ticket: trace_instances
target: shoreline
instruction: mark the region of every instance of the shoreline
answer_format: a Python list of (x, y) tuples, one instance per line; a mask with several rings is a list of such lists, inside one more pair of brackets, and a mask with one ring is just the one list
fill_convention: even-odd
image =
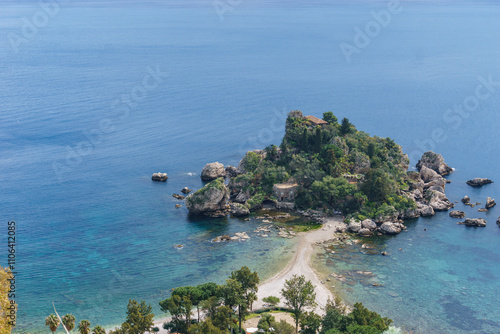
[[(315, 288), (317, 306), (315, 310), (318, 314), (323, 315), (325, 306), (328, 300), (333, 300), (334, 296), (332, 292), (323, 284), (318, 274), (314, 269), (311, 262), (311, 258), (314, 253), (314, 244), (331, 239), (337, 227), (342, 221), (341, 217), (325, 217), (323, 225), (320, 229), (307, 232), (301, 232), (296, 235), (300, 238), (294, 255), (287, 265), (272, 277), (259, 284), (257, 295), (258, 300), (253, 305), (254, 310), (264, 307), (263, 297), (274, 296), (280, 298), (279, 306), (284, 306), (281, 295), (281, 290), (284, 286), (285, 280), (291, 279), (293, 275), (304, 275), (306, 280), (310, 280)], [(171, 319), (169, 317), (154, 320), (154, 325), (160, 329), (159, 334), (167, 334), (168, 332), (162, 328), (163, 323)]]

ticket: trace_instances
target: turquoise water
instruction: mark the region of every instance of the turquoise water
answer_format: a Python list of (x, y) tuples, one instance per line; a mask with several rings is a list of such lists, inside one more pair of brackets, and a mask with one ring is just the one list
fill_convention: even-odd
[[(319, 116), (330, 109), (369, 133), (396, 139), (416, 164), (416, 157), (428, 148), (441, 152), (456, 171), (447, 190), (454, 201), (466, 194), (483, 203), (487, 195), (500, 199), (496, 183), (477, 191), (466, 186), (463, 181), (477, 176), (500, 180), (498, 167), (500, 86), (492, 86), (488, 96), (460, 114), (447, 109), (470, 102), (482, 77), (500, 81), (499, 8), (497, 2), (462, 2), (456, 5), (401, 1), (401, 10), (347, 62), (339, 43), (355, 44), (356, 27), (365, 28), (373, 19), (371, 12), (387, 11), (387, 2), (257, 2), (243, 1), (220, 16), (210, 2), (151, 2), (145, 4), (113, 2), (85, 4), (68, 2), (44, 22), (37, 2), (3, 2), (0, 6), (0, 147), (1, 221), (17, 221), (19, 331), (45, 331), (43, 320), (56, 302), (58, 309), (106, 326), (122, 323), (128, 298), (142, 298), (155, 305), (175, 286), (214, 280), (221, 283), (231, 271), (245, 264), (265, 276), (274, 271), (293, 246), (289, 241), (253, 238), (246, 244), (209, 244), (215, 235), (253, 229), (256, 223), (237, 220), (188, 220), (186, 208), (176, 209), (172, 195), (184, 187), (200, 188), (199, 172), (206, 162), (237, 163), (245, 151), (281, 142), (286, 114), (292, 108)], [(467, 333), (477, 319), (489, 319), (482, 332), (496, 332), (498, 319), (498, 229), (494, 222), (500, 213), (496, 207), (488, 213), (488, 226), (484, 229), (467, 229), (441, 214), (432, 219), (415, 221), (407, 233), (382, 241), (392, 253), (380, 267), (365, 256), (356, 263), (389, 276), (403, 302), (395, 303), (385, 290), (367, 291), (359, 285), (344, 293), (347, 301), (361, 300), (379, 312), (425, 334), (431, 323), (444, 331)], [(151, 183), (150, 174), (164, 170), (171, 176), (166, 184)], [(23, 33), (23, 23), (37, 19), (38, 30)], [(7, 251), (2, 247), (0, 264), (6, 263)], [(151, 82), (151, 71), (163, 73)], [(174, 244), (185, 244), (182, 250), (173, 249)], [(2, 232), (0, 242), (6, 244), (6, 235)], [(457, 325), (464, 318), (468, 324)]]

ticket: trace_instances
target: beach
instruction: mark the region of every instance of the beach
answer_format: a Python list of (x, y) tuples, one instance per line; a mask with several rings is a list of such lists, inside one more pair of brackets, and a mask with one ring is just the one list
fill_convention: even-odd
[[(323, 226), (319, 229), (312, 231), (298, 233), (297, 236), (300, 240), (295, 251), (295, 255), (286, 267), (269, 279), (261, 283), (258, 288), (257, 296), (258, 300), (253, 305), (253, 311), (264, 306), (263, 298), (270, 296), (275, 296), (280, 298), (279, 306), (285, 306), (280, 290), (284, 287), (285, 281), (290, 279), (295, 275), (299, 276), (304, 275), (307, 280), (311, 281), (315, 289), (317, 306), (315, 310), (317, 314), (323, 315), (325, 306), (329, 300), (333, 300), (333, 293), (323, 284), (311, 265), (311, 257), (314, 251), (314, 245), (325, 241), (331, 239), (337, 227), (343, 220), (339, 217), (329, 217), (324, 220)], [(169, 321), (169, 318), (163, 318), (155, 321), (155, 326), (161, 329), (159, 333), (167, 334), (168, 332), (162, 328), (164, 322)]]

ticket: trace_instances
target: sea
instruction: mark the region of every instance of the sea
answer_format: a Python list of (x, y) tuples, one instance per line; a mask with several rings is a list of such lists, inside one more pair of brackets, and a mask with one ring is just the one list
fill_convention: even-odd
[[(14, 333), (47, 333), (44, 318), (55, 310), (110, 328), (125, 321), (128, 299), (144, 300), (153, 306), (157, 319), (165, 316), (157, 305), (175, 287), (213, 281), (222, 284), (232, 271), (244, 265), (258, 272), (262, 280), (273, 276), (293, 255), (296, 239), (259, 238), (250, 233), (260, 224), (258, 220), (190, 218), (184, 205), (171, 196), (186, 186), (195, 190), (203, 186), (199, 172), (208, 161), (236, 166), (246, 151), (281, 143), (287, 112), (297, 109), (317, 117), (330, 110), (339, 118), (347, 117), (357, 128), (373, 135), (392, 138), (403, 147), (414, 167), (423, 152), (430, 150), (440, 153), (454, 170), (446, 189), (450, 201), (459, 201), (465, 195), (482, 204), (473, 208), (456, 203), (470, 217), (485, 218), (488, 226), (474, 229), (460, 225), (445, 212), (408, 222), (408, 230), (396, 236), (373, 238), (370, 242), (390, 256), (371, 255), (355, 244), (315, 258), (324, 271), (342, 274), (369, 271), (375, 287), (361, 278), (334, 285), (348, 305), (360, 302), (412, 333), (500, 333), (500, 227), (495, 223), (500, 214), (498, 205), (485, 213), (476, 211), (490, 197), (500, 199), (500, 164), (498, 128), (500, 117), (500, 4), (496, 1), (251, 1), (247, 0), (183, 1), (1, 1), (0, 12), (0, 266), (8, 265), (8, 222), (15, 221), (15, 300), (19, 307)], [(213, 237), (245, 231), (252, 235), (247, 242), (211, 243)], [(475, 177), (488, 177), (497, 183), (473, 189), (464, 182)], [(151, 182), (153, 172), (168, 172), (167, 183)]]

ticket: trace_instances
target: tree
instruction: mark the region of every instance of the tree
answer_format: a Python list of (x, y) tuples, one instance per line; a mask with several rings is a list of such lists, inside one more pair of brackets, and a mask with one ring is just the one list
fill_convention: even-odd
[(315, 152), (318, 153), (320, 152), (323, 144), (322, 139), (322, 134), (321, 127), (317, 127), (316, 129), (315, 138), (315, 143), (314, 141), (315, 147)]
[(273, 296), (269, 296), (262, 299), (267, 305), (269, 307), (275, 308), (278, 303), (279, 305), (280, 299), (277, 297)]
[(307, 151), (308, 149), (309, 144), (308, 143), (308, 131), (306, 127), (304, 127), (302, 135), (300, 141), (300, 147), (303, 151)]
[(389, 177), (383, 170), (379, 169), (370, 169), (365, 175), (365, 181), (362, 183), (360, 188), (370, 201), (380, 203), (385, 202), (390, 196), (392, 190), (391, 181)]
[(240, 293), (240, 296), (238, 297), (239, 303), (234, 305), (238, 305), (238, 313), (239, 329), (241, 333), (241, 323), (243, 318), (247, 312), (248, 308), (251, 304), (251, 293), (256, 293), (258, 289), (258, 285), (260, 281), (257, 272), (252, 273), (248, 267), (244, 266), (238, 270), (231, 273), (230, 279), (237, 281), (241, 287), (237, 293)]
[(198, 315), (198, 323), (200, 319), (200, 311), (199, 309), (202, 299), (204, 292), (197, 287), (191, 286), (185, 286), (176, 288), (172, 291), (172, 295), (177, 295), (181, 297), (181, 298), (186, 297), (188, 297), (194, 306), (196, 306)]
[(355, 303), (354, 308), (351, 314), (355, 322), (360, 326), (368, 326), (373, 327), (377, 329), (382, 332), (388, 329), (390, 324), (392, 323), (392, 320), (387, 318), (382, 318), (378, 313), (371, 311), (364, 307), (362, 303)]
[(253, 302), (257, 301), (258, 299), (257, 294), (255, 292), (252, 292), (248, 293), (248, 300), (251, 313), (253, 310)]
[(45, 322), (46, 326), (49, 326), (50, 330), (54, 333), (57, 329), (60, 324), (60, 320), (59, 319), (56, 315), (52, 314), (51, 314), (46, 318)]
[(127, 307), (127, 316), (126, 321), (122, 324), (122, 328), (129, 334), (143, 334), (148, 331), (149, 332), (154, 325), (153, 321), (154, 315), (152, 312), (152, 308), (149, 304), (148, 306), (145, 301), (138, 302), (134, 300), (129, 300)]
[(216, 310), (211, 318), (213, 325), (222, 330), (225, 330), (229, 328), (231, 324), (231, 320), (232, 311), (229, 307), (225, 306), (221, 306), (216, 309)]
[(13, 319), (8, 318), (8, 314), (11, 312), (15, 312), (17, 309), (17, 305), (13, 301), (9, 300), (10, 283), (8, 280), (12, 278), (11, 272), (9, 268), (2, 268), (0, 265), (0, 334), (10, 334), (13, 327), (12, 324)]
[(321, 325), (322, 318), (318, 315), (313, 312), (305, 312), (301, 318), (300, 322), (301, 328), (301, 333), (306, 334), (316, 334), (318, 331)]
[(189, 328), (188, 333), (189, 334), (222, 334), (229, 333), (227, 329), (223, 330), (222, 330), (217, 327), (213, 325), (211, 319), (208, 319), (203, 322), (198, 324), (195, 324)]
[(298, 325), (305, 308), (310, 307), (314, 308), (317, 305), (315, 301), (316, 297), (316, 293), (314, 291), (314, 287), (310, 281), (306, 281), (304, 274), (300, 276), (295, 275), (289, 280), (285, 280), (285, 285), (281, 292), (282, 295), (285, 299), (285, 303), (288, 307), (292, 309), (292, 313), (295, 320), (296, 328), (297, 333), (298, 331)]
[(75, 322), (76, 320), (74, 315), (70, 314), (66, 314), (66, 315), (62, 317), (62, 321), (64, 326), (69, 332), (73, 330), (75, 327)]
[(323, 117), (322, 119), (332, 125), (338, 124), (338, 120), (336, 116), (330, 111), (323, 113)]
[(258, 323), (257, 328), (258, 328), (266, 333), (267, 333), (271, 330), (270, 329), (275, 321), (275, 317), (270, 313), (263, 313), (261, 316), (261, 318)]
[(96, 325), (92, 331), (92, 334), (106, 334), (106, 332), (104, 328), (98, 325), (97, 326)]
[(220, 298), (215, 296), (213, 296), (208, 298), (208, 299), (201, 302), (200, 305), (203, 311), (205, 311), (207, 317), (212, 318), (216, 311), (219, 306), (220, 306), (221, 302)]
[(344, 117), (342, 120), (341, 125), (340, 131), (341, 135), (345, 135), (344, 136), (353, 132), (353, 130), (354, 126), (350, 123), (349, 119)]
[[(181, 297), (178, 295), (172, 295), (171, 297), (159, 302), (160, 307), (163, 312), (169, 312), (172, 316), (172, 321), (171, 321), (175, 328), (175, 331), (178, 332), (182, 331), (181, 328), (189, 328), (191, 321), (192, 303), (188, 296)], [(182, 318), (185, 317), (185, 320)]]
[(274, 322), (272, 326), (274, 330), (273, 333), (276, 334), (293, 334), (296, 332), (296, 328), (295, 330), (292, 325), (288, 324), (286, 321), (282, 320), (279, 322)]
[(83, 320), (79, 322), (78, 327), (78, 332), (81, 334), (89, 334), (90, 332), (90, 322), (87, 320)]

